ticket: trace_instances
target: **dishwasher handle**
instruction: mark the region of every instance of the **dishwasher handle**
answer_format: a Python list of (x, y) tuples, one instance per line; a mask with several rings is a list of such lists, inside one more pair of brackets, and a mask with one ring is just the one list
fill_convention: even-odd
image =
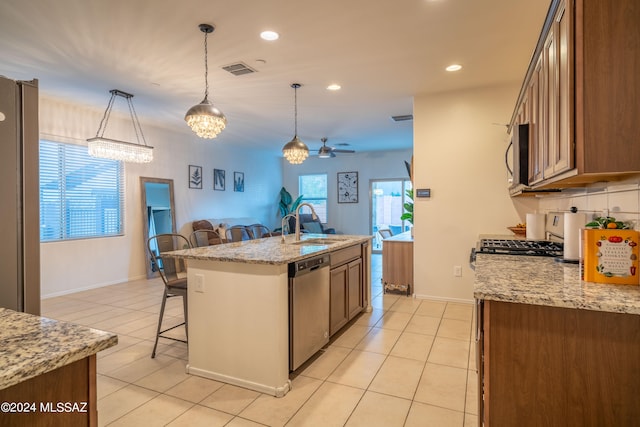
[(320, 268), (327, 267), (329, 266), (329, 255), (325, 255), (306, 259), (295, 262), (289, 264), (288, 269), (288, 276), (291, 278), (310, 273)]

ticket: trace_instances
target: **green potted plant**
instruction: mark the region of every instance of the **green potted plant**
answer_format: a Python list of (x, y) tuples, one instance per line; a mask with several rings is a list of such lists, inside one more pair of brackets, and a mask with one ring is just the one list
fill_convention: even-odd
[[(280, 215), (282, 219), (287, 215), (295, 212), (298, 206), (302, 202), (303, 195), (300, 195), (297, 199), (293, 200), (291, 194), (283, 186), (280, 191), (280, 198), (279, 205)], [(276, 232), (282, 231), (281, 228), (278, 228), (273, 231)]]
[(301, 194), (297, 199), (293, 200), (291, 194), (283, 186), (280, 191), (280, 199), (279, 206), (281, 217), (283, 219), (287, 214), (295, 212), (303, 197)]
[(413, 210), (414, 206), (413, 199), (413, 189), (408, 189), (405, 193), (408, 199), (410, 199), (409, 201), (405, 202), (403, 206), (405, 211), (401, 216), (400, 219), (409, 221), (413, 226)]

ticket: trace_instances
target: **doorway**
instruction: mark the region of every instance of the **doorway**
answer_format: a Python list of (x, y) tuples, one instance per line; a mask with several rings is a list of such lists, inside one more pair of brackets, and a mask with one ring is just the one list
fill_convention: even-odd
[(371, 250), (375, 253), (380, 253), (382, 249), (382, 239), (377, 230), (389, 228), (394, 235), (410, 230), (411, 224), (407, 221), (400, 219), (404, 211), (404, 203), (409, 200), (405, 191), (412, 189), (412, 184), (410, 180), (406, 179), (388, 179), (384, 180), (370, 180), (370, 232), (374, 237)]

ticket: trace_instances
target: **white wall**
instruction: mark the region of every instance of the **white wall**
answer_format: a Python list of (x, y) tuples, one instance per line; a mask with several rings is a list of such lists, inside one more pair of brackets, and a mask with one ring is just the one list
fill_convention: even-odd
[[(407, 179), (408, 177), (404, 161), (410, 161), (412, 154), (412, 150), (395, 150), (397, 151), (374, 152), (346, 154), (338, 154), (335, 158), (321, 159), (316, 156), (311, 156), (299, 165), (292, 165), (283, 159), (283, 184), (295, 200), (298, 195), (298, 176), (305, 174), (327, 173), (328, 181), (328, 226), (336, 229), (338, 233), (365, 235), (371, 234), (369, 221), (370, 203), (369, 192), (371, 179)], [(337, 172), (358, 172), (358, 203), (337, 203)]]
[[(504, 156), (509, 140), (505, 126), (493, 124), (509, 122), (520, 85), (508, 85), (427, 96), (419, 96), (414, 98), (414, 188), (431, 188), (431, 199), (416, 199), (414, 207), (414, 276), (416, 297), (471, 301), (473, 297), (473, 273), (469, 266), (469, 251), (476, 244), (479, 234), (493, 233), (508, 234), (506, 227), (518, 223), (521, 215), (534, 208), (537, 202), (529, 198), (512, 201), (509, 196)], [(462, 277), (453, 277), (454, 266), (462, 266)]]
[[(279, 157), (258, 150), (252, 151), (234, 149), (233, 141), (203, 140), (190, 133), (185, 123), (186, 132), (171, 131), (147, 125), (143, 122), (142, 127), (148, 144), (154, 147), (154, 162), (144, 165), (126, 164), (125, 232), (123, 236), (107, 238), (41, 243), (41, 292), (43, 297), (52, 296), (125, 281), (145, 277), (142, 229), (143, 225), (139, 176), (174, 179), (177, 230), (189, 229), (188, 224), (195, 219), (230, 217), (256, 217), (270, 227), (278, 225), (277, 206), (282, 179), (282, 171)], [(68, 104), (58, 100), (40, 98), (40, 132), (43, 139), (84, 144), (86, 139), (95, 135), (104, 110)], [(116, 117), (115, 111), (110, 120), (105, 137), (134, 141), (130, 119)], [(188, 168), (189, 164), (203, 166), (203, 190), (188, 189)], [(226, 170), (226, 191), (213, 191), (213, 168)], [(233, 171), (245, 172), (245, 192), (233, 192)]]

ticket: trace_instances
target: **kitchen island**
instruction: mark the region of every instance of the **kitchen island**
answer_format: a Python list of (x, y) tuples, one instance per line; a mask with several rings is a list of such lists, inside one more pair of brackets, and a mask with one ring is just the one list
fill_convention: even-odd
[(640, 394), (640, 287), (631, 285), (612, 285), (580, 281), (579, 265), (562, 263), (546, 257), (477, 254), (474, 296), (477, 301), (477, 332), (476, 337), (478, 362), (480, 425), (542, 425), (614, 425), (618, 426), (635, 425), (640, 417), (638, 398)]
[(1, 426), (78, 425), (97, 426), (96, 365), (96, 353), (117, 344), (117, 335), (69, 323), (0, 308), (0, 398), (3, 405), (0, 420)]
[(363, 310), (370, 310), (370, 236), (305, 234), (300, 242), (296, 242), (293, 235), (286, 236), (285, 243), (281, 243), (281, 236), (177, 251), (170, 255), (187, 260), (188, 295), (189, 359), (187, 372), (281, 397), (290, 390), (289, 369), (289, 264), (319, 255), (343, 253), (344, 249), (357, 248), (363, 287)]

